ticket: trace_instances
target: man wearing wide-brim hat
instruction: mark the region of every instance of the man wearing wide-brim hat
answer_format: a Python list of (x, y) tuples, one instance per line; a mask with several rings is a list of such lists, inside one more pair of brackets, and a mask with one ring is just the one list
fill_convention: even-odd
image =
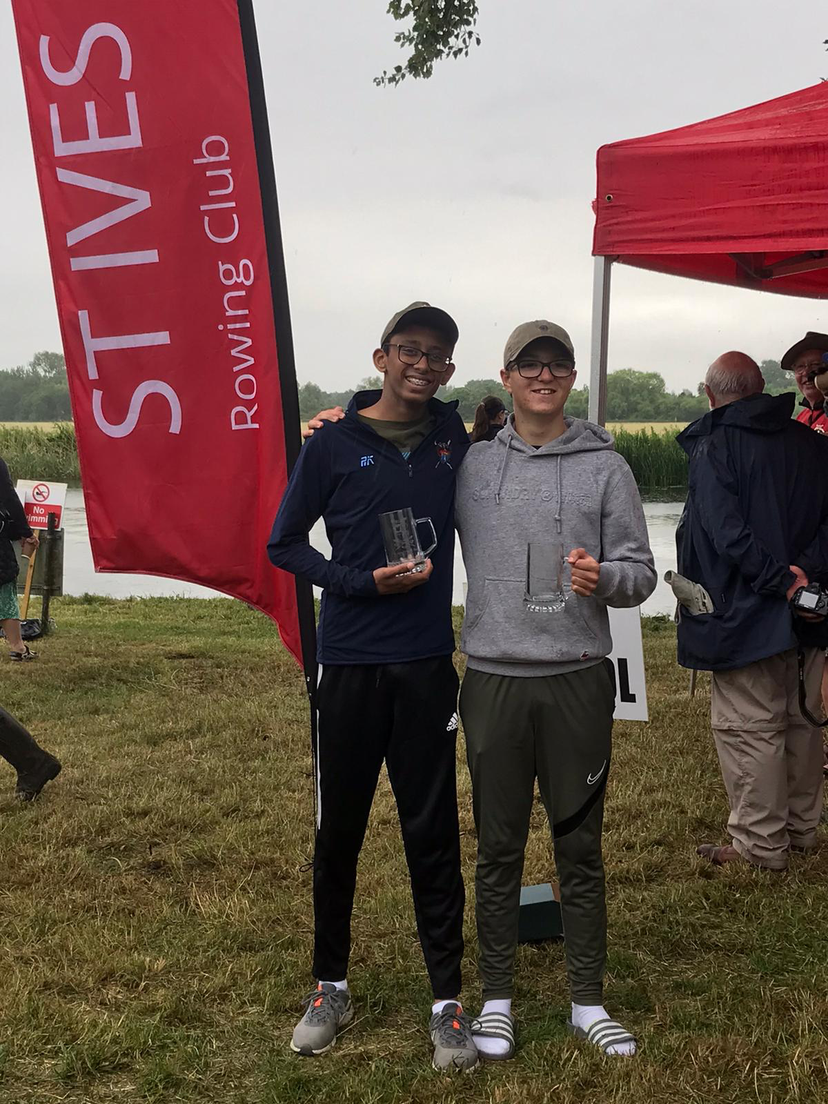
[(789, 348), (782, 358), (782, 369), (793, 374), (796, 384), (803, 397), (801, 403), (804, 409), (797, 415), (797, 420), (820, 433), (828, 433), (828, 417), (825, 412), (824, 403), (825, 397), (815, 383), (815, 376), (824, 372), (827, 366), (822, 358), (828, 354), (828, 334), (810, 331), (799, 341)]

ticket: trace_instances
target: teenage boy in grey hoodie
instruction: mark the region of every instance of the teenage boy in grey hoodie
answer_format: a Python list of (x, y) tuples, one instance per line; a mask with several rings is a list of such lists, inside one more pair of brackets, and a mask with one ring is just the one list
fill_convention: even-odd
[[(513, 982), (521, 879), (536, 777), (551, 824), (560, 889), (572, 1007), (570, 1030), (609, 1054), (632, 1055), (636, 1040), (604, 1011), (602, 989), (606, 952), (606, 912), (601, 840), (604, 795), (610, 761), (615, 690), (607, 607), (636, 607), (652, 593), (657, 582), (641, 501), (631, 471), (602, 426), (564, 416), (564, 405), (576, 377), (573, 345), (565, 329), (542, 320), (519, 326), (507, 341), (501, 378), (514, 403), (514, 413), (494, 441), (472, 445), (458, 474), (456, 516), (468, 578), (468, 595), (461, 647), (469, 659), (459, 702), (466, 738), (478, 840), (476, 895), (479, 958), (485, 1004), (472, 1030), (481, 1057), (504, 1060), (514, 1054)], [(528, 542), (561, 543), (571, 575), (571, 593), (561, 611), (533, 612), (525, 599)]]

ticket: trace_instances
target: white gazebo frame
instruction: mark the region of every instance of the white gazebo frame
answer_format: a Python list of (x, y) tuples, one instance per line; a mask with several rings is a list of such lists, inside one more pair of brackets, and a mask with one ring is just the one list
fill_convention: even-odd
[[(610, 300), (612, 265), (620, 258), (610, 255), (596, 255), (594, 260), (592, 322), (592, 339), (589, 388), (588, 419), (596, 424), (605, 425), (606, 413)], [(734, 286), (749, 287), (761, 290), (763, 285), (785, 276), (828, 268), (828, 248), (823, 240), (803, 252), (768, 265), (758, 266), (753, 255), (733, 253), (729, 254), (743, 273), (744, 282)], [(803, 294), (802, 299), (811, 297)]]
[(588, 410), (588, 419), (594, 423), (604, 426), (606, 421), (606, 411), (610, 299), (612, 265), (617, 258), (612, 256), (594, 256), (591, 359), (590, 368)]

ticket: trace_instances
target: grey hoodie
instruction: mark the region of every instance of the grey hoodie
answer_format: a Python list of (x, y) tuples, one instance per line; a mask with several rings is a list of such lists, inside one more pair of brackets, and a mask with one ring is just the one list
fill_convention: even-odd
[[(606, 606), (635, 607), (654, 591), (657, 579), (638, 488), (626, 461), (614, 451), (612, 437), (604, 428), (586, 421), (567, 417), (565, 434), (536, 450), (515, 433), (513, 415), (494, 440), (472, 445), (458, 473), (456, 519), (469, 583), (461, 646), (469, 658), (469, 666), (482, 672), (530, 677), (564, 673), (598, 662), (612, 650)], [(527, 546), (530, 541), (563, 542), (564, 555), (581, 546), (601, 564), (599, 584), (592, 598), (570, 595), (562, 612), (533, 614), (525, 606)]]

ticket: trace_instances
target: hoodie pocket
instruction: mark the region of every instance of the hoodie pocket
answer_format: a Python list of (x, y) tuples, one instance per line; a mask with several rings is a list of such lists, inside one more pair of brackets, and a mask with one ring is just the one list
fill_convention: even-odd
[(469, 585), (466, 597), (466, 603), (463, 624), (463, 637), (467, 633), (473, 631), (485, 613), (491, 592), (488, 586), (488, 580), (484, 580), (483, 585), (476, 587)]
[(610, 645), (606, 607), (596, 599), (583, 599), (571, 594), (563, 610), (551, 613), (537, 613), (529, 610), (524, 600), (525, 584), (522, 579), (486, 578), (482, 587), (470, 588), (467, 600), (467, 611), (462, 633), (461, 648), (467, 655), (494, 660), (545, 663), (571, 662), (608, 655)]

